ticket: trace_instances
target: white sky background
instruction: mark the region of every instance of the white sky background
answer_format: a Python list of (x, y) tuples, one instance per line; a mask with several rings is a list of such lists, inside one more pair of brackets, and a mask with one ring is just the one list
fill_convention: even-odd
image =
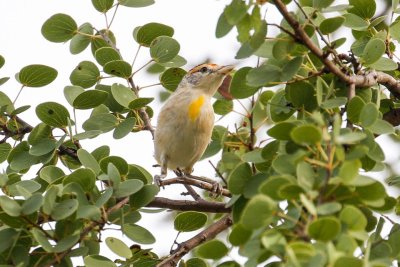
[[(0, 0), (0, 23), (1, 27), (0, 44), (0, 54), (5, 57), (6, 63), (0, 71), (0, 77), (9, 76), (10, 80), (0, 87), (13, 101), (20, 87), (13, 77), (22, 67), (31, 64), (44, 64), (58, 69), (58, 78), (48, 86), (40, 88), (25, 88), (15, 106), (32, 105), (31, 109), (20, 116), (32, 125), (40, 123), (33, 110), (40, 102), (54, 101), (64, 104), (72, 111), (64, 97), (63, 90), (66, 85), (70, 85), (69, 76), (78, 63), (84, 60), (95, 61), (89, 48), (79, 55), (70, 55), (69, 50), (69, 43), (51, 43), (42, 36), (40, 31), (44, 21), (56, 13), (65, 13), (71, 15), (78, 25), (89, 22), (98, 29), (105, 28), (104, 16), (93, 8), (90, 0)], [(172, 26), (175, 30), (174, 38), (181, 44), (181, 54), (189, 63), (182, 68), (189, 69), (210, 57), (216, 64), (230, 64), (255, 66), (256, 61), (255, 57), (245, 61), (235, 61), (234, 58), (239, 46), (236, 40), (236, 30), (220, 40), (215, 38), (215, 29), (218, 18), (224, 7), (231, 0), (160, 0), (156, 1), (156, 5), (144, 8), (132, 8), (120, 7), (111, 28), (117, 39), (117, 45), (126, 61), (131, 62), (136, 52), (137, 45), (132, 36), (133, 28), (151, 22), (159, 22)], [(150, 133), (146, 132), (131, 134), (120, 140), (113, 140), (111, 132), (93, 140), (82, 141), (83, 148), (89, 151), (105, 143), (111, 147), (111, 154), (123, 157), (130, 163), (139, 164), (155, 175), (160, 170), (150, 167), (156, 162), (153, 158), (153, 145)], [(171, 223), (165, 224), (168, 215), (149, 214), (137, 224), (150, 228), (158, 240), (153, 246), (141, 246), (145, 248), (153, 247), (160, 256), (167, 254), (176, 234)], [(148, 85), (158, 82), (158, 76), (149, 76), (143, 71), (134, 76), (135, 83), (140, 86)], [(195, 174), (213, 177), (214, 173), (207, 161), (195, 164)], [(384, 147), (388, 162), (397, 162), (399, 158), (399, 146)], [(138, 68), (150, 59), (148, 49), (142, 49), (134, 67)], [(180, 198), (179, 193), (183, 191), (183, 187), (173, 186), (162, 193), (171, 197)], [(140, 92), (142, 96), (157, 96), (162, 87), (149, 87)], [(278, 20), (275, 9), (269, 4), (268, 21)], [(87, 112), (77, 111), (79, 125), (87, 118)], [(115, 255), (103, 246), (102, 254), (112, 259)], [(230, 116), (227, 120), (223, 120), (219, 123), (226, 126), (237, 116)], [(182, 241), (194, 235), (190, 233), (181, 235), (178, 241)], [(160, 106), (155, 101), (152, 105), (157, 116)], [(121, 238), (120, 231), (111, 231), (109, 235)], [(131, 240), (124, 239), (128, 245), (134, 244)], [(160, 229), (159, 233), (153, 229)], [(155, 117), (152, 124), (155, 125)], [(117, 81), (123, 83), (122, 79)]]

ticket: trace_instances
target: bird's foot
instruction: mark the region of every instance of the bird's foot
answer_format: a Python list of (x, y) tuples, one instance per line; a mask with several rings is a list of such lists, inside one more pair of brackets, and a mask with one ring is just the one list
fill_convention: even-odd
[(215, 197), (216, 198), (222, 195), (223, 187), (222, 185), (215, 181), (215, 182), (212, 183), (212, 188), (210, 194), (211, 197)]
[(179, 168), (178, 168), (175, 170), (172, 171), (179, 177), (181, 177), (185, 176), (184, 172)]
[(155, 184), (159, 187), (163, 187), (164, 188), (162, 181), (162, 178), (163, 180), (166, 176), (166, 174), (162, 174), (160, 175), (156, 175), (154, 176), (154, 180)]

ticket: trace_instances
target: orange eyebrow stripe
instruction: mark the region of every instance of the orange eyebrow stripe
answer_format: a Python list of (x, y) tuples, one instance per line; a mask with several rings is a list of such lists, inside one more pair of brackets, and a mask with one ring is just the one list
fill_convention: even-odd
[(188, 73), (192, 74), (193, 73), (197, 72), (198, 71), (203, 67), (205, 66), (209, 66), (214, 67), (218, 65), (216, 64), (210, 64), (204, 63), (199, 65), (198, 65), (191, 69)]

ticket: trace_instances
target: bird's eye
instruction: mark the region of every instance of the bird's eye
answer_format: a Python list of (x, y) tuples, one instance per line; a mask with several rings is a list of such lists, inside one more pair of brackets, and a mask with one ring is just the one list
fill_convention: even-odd
[(208, 68), (206, 67), (202, 67), (200, 70), (201, 73), (204, 73), (208, 71)]

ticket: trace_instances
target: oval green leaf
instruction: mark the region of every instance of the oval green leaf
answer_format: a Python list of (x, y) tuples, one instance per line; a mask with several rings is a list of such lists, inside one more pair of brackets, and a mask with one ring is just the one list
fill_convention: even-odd
[(29, 65), (21, 69), (18, 75), (18, 78), (19, 82), (25, 86), (30, 87), (41, 87), (49, 84), (54, 81), (57, 76), (57, 71), (53, 68), (43, 65), (37, 64), (35, 65)]
[(40, 120), (50, 126), (59, 128), (63, 128), (68, 126), (68, 122), (70, 117), (70, 115), (67, 109), (62, 105), (55, 102), (44, 102), (46, 103), (39, 104), (36, 108), (36, 114)]
[(132, 72), (132, 68), (130, 64), (122, 60), (115, 60), (107, 62), (104, 66), (104, 72), (111, 75), (127, 79), (131, 76)]
[(84, 88), (88, 88), (96, 84), (100, 78), (100, 72), (96, 65), (92, 62), (88, 61), (83, 61), (79, 63), (79, 64), (72, 72), (70, 76), (70, 80), (73, 85), (75, 85), (80, 86)]
[(180, 46), (178, 42), (174, 39), (170, 37), (166, 36), (159, 36), (153, 40), (150, 46), (150, 54), (153, 59), (154, 60), (158, 63), (165, 63), (171, 60), (177, 56), (179, 52), (180, 48)]
[(52, 42), (65, 42), (71, 39), (75, 34), (78, 28), (77, 24), (71, 16), (64, 14), (59, 13), (52, 16), (46, 20), (41, 29), (43, 36), (48, 40)]
[(217, 260), (223, 257), (228, 253), (228, 249), (224, 243), (219, 240), (215, 239), (200, 245), (196, 250), (196, 254), (203, 258), (208, 259)]
[(321, 241), (325, 241), (324, 242), (332, 240), (340, 233), (341, 227), (340, 223), (338, 219), (334, 217), (324, 217), (316, 220), (311, 223), (308, 227), (308, 232), (310, 236), (314, 239)]
[(180, 232), (189, 232), (197, 230), (201, 228), (206, 224), (207, 220), (207, 215), (203, 213), (199, 212), (191, 211), (189, 211), (180, 213), (175, 217), (174, 222), (174, 229)]
[(128, 246), (122, 241), (121, 240), (114, 237), (107, 237), (105, 240), (105, 242), (108, 248), (117, 255), (121, 257), (126, 258), (128, 259), (132, 257), (132, 252)]
[(293, 141), (298, 144), (303, 145), (311, 145), (319, 143), (322, 139), (322, 134), (321, 129), (313, 125), (302, 125), (293, 129), (290, 133), (290, 135)]
[(165, 36), (172, 37), (174, 33), (174, 29), (172, 27), (159, 23), (152, 22), (144, 25), (139, 28), (134, 36), (136, 41), (141, 45), (149, 48), (153, 40), (160, 36)]
[(114, 49), (110, 47), (102, 47), (97, 50), (96, 49), (95, 56), (96, 60), (99, 64), (103, 66), (107, 63), (112, 61), (121, 60), (121, 57), (119, 53)]
[(185, 75), (186, 71), (180, 68), (169, 68), (161, 74), (160, 78), (160, 82), (164, 88), (165, 88), (170, 91), (175, 91), (182, 79)]
[(129, 238), (133, 241), (142, 244), (153, 244), (156, 240), (154, 237), (147, 229), (135, 224), (127, 223), (129, 224), (124, 224), (122, 228), (122, 232)]
[(77, 109), (91, 109), (98, 106), (104, 102), (107, 98), (109, 94), (105, 92), (100, 90), (89, 90), (81, 93), (82, 94), (77, 95), (73, 102), (73, 107)]

